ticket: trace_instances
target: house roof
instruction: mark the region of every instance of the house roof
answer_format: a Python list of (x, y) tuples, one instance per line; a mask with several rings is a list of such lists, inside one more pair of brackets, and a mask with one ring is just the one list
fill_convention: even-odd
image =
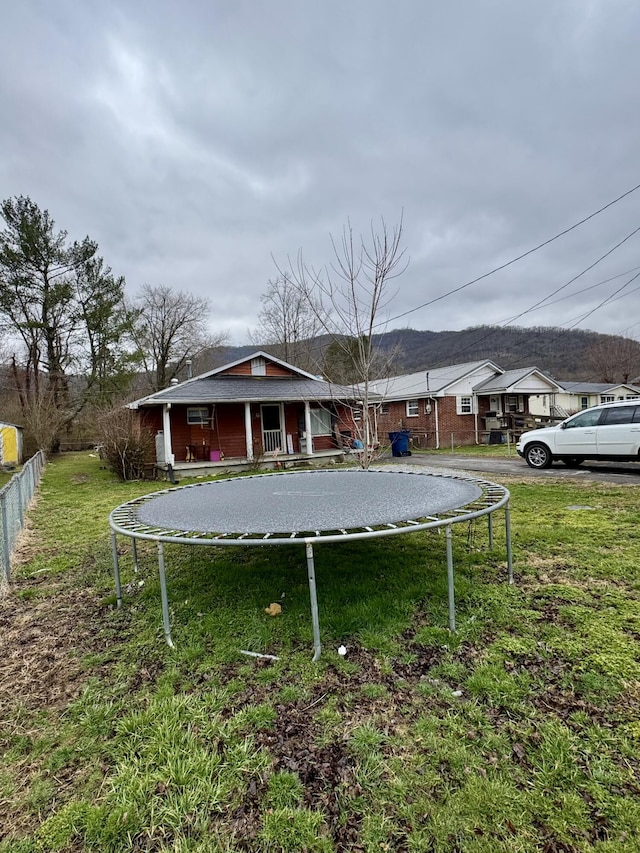
[(624, 388), (636, 393), (640, 393), (640, 388), (630, 383), (596, 383), (577, 381), (564, 381), (560, 380), (559, 384), (568, 394), (582, 394), (586, 395), (593, 394), (604, 394), (620, 388)]
[(474, 392), (484, 394), (505, 392), (533, 376), (537, 377), (549, 384), (551, 390), (560, 390), (559, 384), (546, 375), (536, 367), (528, 367), (505, 371), (499, 375), (485, 380), (474, 387)]
[(380, 394), (387, 399), (407, 399), (441, 395), (451, 385), (472, 374), (483, 367), (489, 367), (497, 373), (503, 373), (502, 369), (493, 362), (488, 360), (481, 360), (472, 362), (457, 364), (375, 381), (369, 384), (372, 392)]
[[(257, 351), (245, 357), (146, 396), (128, 404), (129, 408), (153, 406), (169, 403), (195, 405), (222, 403), (307, 401), (353, 401), (358, 395), (357, 389), (330, 383), (262, 351)], [(239, 365), (249, 362), (257, 358), (263, 358), (284, 368), (289, 375), (249, 375), (227, 372)]]
[(205, 376), (185, 382), (138, 400), (130, 404), (131, 408), (159, 405), (163, 403), (188, 404), (263, 402), (354, 400), (354, 388), (332, 384), (323, 380), (299, 378), (254, 376)]

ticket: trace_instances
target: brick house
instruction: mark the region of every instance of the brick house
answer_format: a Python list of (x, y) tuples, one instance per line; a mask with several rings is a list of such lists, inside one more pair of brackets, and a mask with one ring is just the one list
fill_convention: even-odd
[(552, 395), (560, 386), (535, 367), (506, 371), (490, 360), (482, 360), (443, 367), (372, 382), (371, 390), (381, 396), (382, 401), (376, 405), (378, 438), (385, 443), (388, 433), (400, 430), (410, 430), (414, 446), (437, 448), (454, 443), (459, 445), (485, 442), (492, 430), (517, 433), (530, 425), (529, 399), (533, 396)]
[(345, 451), (343, 436), (355, 434), (353, 395), (353, 389), (333, 385), (260, 350), (250, 355), (132, 402), (128, 406), (137, 411), (142, 423), (156, 434), (156, 465), (170, 465), (177, 470), (195, 470), (244, 465), (258, 461), (273, 464), (278, 461), (310, 460), (319, 457), (342, 457)]

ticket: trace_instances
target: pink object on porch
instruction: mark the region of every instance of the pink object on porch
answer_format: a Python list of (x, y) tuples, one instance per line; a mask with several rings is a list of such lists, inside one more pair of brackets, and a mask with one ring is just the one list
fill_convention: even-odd
[(210, 461), (213, 462), (220, 461), (221, 459), (221, 451), (219, 450), (210, 450)]

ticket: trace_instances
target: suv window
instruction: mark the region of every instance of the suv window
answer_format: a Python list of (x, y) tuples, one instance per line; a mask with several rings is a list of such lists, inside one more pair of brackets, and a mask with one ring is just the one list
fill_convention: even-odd
[(628, 424), (633, 422), (637, 406), (625, 406), (615, 407), (604, 411), (602, 420), (602, 424), (608, 425), (619, 424)]
[(595, 426), (600, 420), (602, 413), (602, 409), (592, 409), (580, 413), (564, 423), (564, 427), (567, 429), (581, 427)]

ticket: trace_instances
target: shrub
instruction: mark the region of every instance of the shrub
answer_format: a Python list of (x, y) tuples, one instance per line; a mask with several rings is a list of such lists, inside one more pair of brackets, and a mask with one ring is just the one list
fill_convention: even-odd
[(123, 480), (143, 479), (145, 464), (154, 459), (155, 449), (155, 441), (153, 433), (150, 429), (142, 425), (135, 411), (122, 407), (117, 407), (101, 414), (98, 418), (101, 457), (116, 473)]

